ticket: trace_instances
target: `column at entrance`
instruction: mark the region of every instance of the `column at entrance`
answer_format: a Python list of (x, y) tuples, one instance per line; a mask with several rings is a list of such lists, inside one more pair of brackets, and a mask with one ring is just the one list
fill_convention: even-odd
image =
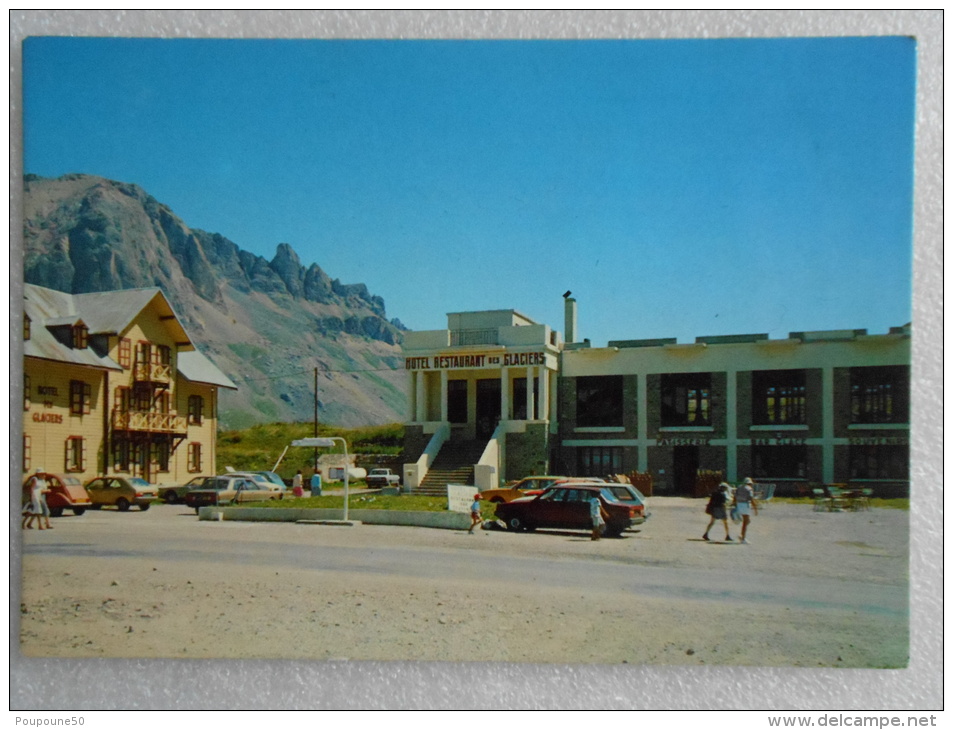
[(539, 392), (538, 396), (539, 416), (539, 420), (548, 420), (549, 414), (549, 372), (545, 365), (539, 367)]
[(426, 419), (426, 408), (427, 402), (425, 383), (425, 375), (423, 371), (418, 371), (416, 379), (416, 416), (415, 420), (418, 422), (424, 422)]
[(449, 420), (448, 413), (448, 385), (449, 379), (447, 370), (441, 370), (441, 412), (440, 420), (445, 423)]
[(509, 368), (501, 368), (501, 385), (500, 390), (501, 394), (500, 407), (500, 420), (511, 420), (510, 391)]
[(535, 368), (527, 367), (526, 382), (526, 420), (535, 420), (535, 406), (534, 383)]

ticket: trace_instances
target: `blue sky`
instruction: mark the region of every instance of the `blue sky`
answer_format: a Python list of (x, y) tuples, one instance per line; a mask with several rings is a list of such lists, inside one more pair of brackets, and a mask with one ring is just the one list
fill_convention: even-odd
[(387, 314), (415, 330), (445, 328), (447, 312), (511, 308), (563, 330), (562, 293), (570, 289), (579, 302), (579, 335), (603, 346), (608, 340), (751, 333), (782, 337), (795, 330), (867, 328), (874, 333), (911, 321), (913, 139), (916, 49), (913, 39), (888, 37), (750, 40), (586, 41), (307, 41), (32, 38), (24, 46), (24, 169), (50, 178), (76, 171), (138, 184), (195, 228), (219, 233), (269, 260), (282, 241), (344, 283), (362, 282), (386, 301)]

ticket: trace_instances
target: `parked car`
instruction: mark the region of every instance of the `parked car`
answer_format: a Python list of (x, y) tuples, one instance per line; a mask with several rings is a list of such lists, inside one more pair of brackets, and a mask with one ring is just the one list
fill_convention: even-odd
[(497, 504), (495, 512), (496, 517), (504, 522), (511, 531), (531, 531), (537, 528), (554, 528), (591, 530), (590, 501), (593, 496), (597, 496), (607, 514), (605, 535), (616, 538), (639, 518), (641, 507), (620, 501), (605, 483), (584, 483), (574, 482), (555, 485), (544, 490), (540, 495), (520, 498), (510, 502)]
[(509, 502), (523, 497), (539, 493), (566, 477), (554, 476), (529, 476), (509, 485), (499, 488), (485, 490), (480, 493), (482, 498), (493, 503), (500, 503)]
[(160, 485), (157, 489), (159, 497), (169, 504), (174, 504), (184, 501), (185, 494), (192, 489), (201, 487), (210, 476), (196, 476), (184, 484), (180, 485)]
[(154, 500), (158, 498), (157, 488), (141, 478), (133, 477), (106, 476), (94, 478), (84, 486), (89, 495), (94, 509), (99, 509), (105, 506), (114, 506), (120, 511), (128, 511), (131, 505), (135, 504), (141, 511), (146, 511)]
[(262, 471), (249, 472), (263, 477), (276, 486), (281, 490), (285, 490), (287, 486), (283, 479), (275, 472), (266, 470)]
[[(223, 476), (228, 477), (241, 477), (253, 481), (262, 489), (266, 489), (272, 491), (284, 491), (285, 487), (284, 483), (277, 474), (270, 472), (248, 471), (229, 471)], [(274, 474), (278, 481), (266, 475), (267, 474)]]
[[(52, 517), (60, 517), (66, 509), (71, 509), (76, 516), (82, 515), (87, 509), (92, 507), (92, 502), (89, 495), (78, 478), (74, 476), (43, 472), (39, 474), (48, 484), (49, 490), (46, 494), (46, 501)], [(30, 500), (30, 478), (23, 485), (23, 498), (25, 502)]]
[(650, 515), (646, 511), (646, 506), (645, 499), (641, 492), (636, 488), (627, 484), (609, 482), (604, 485), (604, 488), (610, 491), (620, 502), (634, 506), (638, 512), (633, 517), (633, 525), (643, 524)]
[(284, 495), (282, 491), (272, 489), (267, 485), (244, 476), (229, 475), (225, 476), (219, 476), (208, 479), (201, 488), (190, 490), (185, 496), (185, 503), (190, 507), (194, 508), (197, 514), (201, 506), (222, 505), (277, 499), (282, 499)]
[(366, 477), (366, 486), (370, 488), (400, 487), (400, 477), (392, 472), (391, 468), (376, 468), (370, 470)]

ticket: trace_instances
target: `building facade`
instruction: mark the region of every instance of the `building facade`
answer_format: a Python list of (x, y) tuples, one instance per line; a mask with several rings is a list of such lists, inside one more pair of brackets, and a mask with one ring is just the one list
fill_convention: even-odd
[[(849, 483), (875, 487), (879, 496), (909, 494), (910, 325), (873, 335), (863, 330), (795, 332), (780, 340), (758, 335), (703, 337), (682, 345), (673, 339), (614, 341), (598, 349), (575, 341), (575, 302), (567, 298), (566, 344), (555, 331), (525, 319), (512, 327), (536, 327), (536, 342), (517, 348), (504, 328), (485, 335), (497, 349), (498, 370), (488, 370), (485, 361), (458, 360), (468, 352), (489, 356), (488, 346), (466, 343), (468, 325), (487, 313), (450, 314), (448, 331), (412, 334), (405, 343), (406, 366), (413, 384), (406, 454), (423, 456), (410, 468), (411, 485), (424, 482), (422, 475), (446, 443), (469, 444), (469, 452), (481, 455), (474, 475), (479, 488), (495, 486), (494, 482), (545, 473), (592, 477), (635, 472), (651, 475), (656, 494), (694, 495), (706, 472), (733, 482), (748, 476), (778, 484), (779, 493), (812, 483)], [(521, 364), (520, 356), (535, 349), (546, 364)], [(544, 391), (546, 408), (538, 408)], [(545, 369), (544, 387), (537, 381)]]
[(152, 483), (180, 482), (202, 473), (215, 473), (218, 389), (237, 387), (195, 347), (160, 289), (141, 289), (72, 295), (28, 284), (24, 288), (24, 332), (23, 471), (25, 475), (39, 468), (73, 475), (84, 481), (99, 475), (118, 474), (141, 477)]
[(449, 314), (447, 330), (405, 333), (404, 347), (405, 365), (409, 378), (405, 453), (421, 457), (404, 467), (404, 484), (413, 489), (423, 484), (439, 453), (450, 454), (451, 469), (472, 465), (476, 482), (485, 486), (528, 473), (544, 473), (548, 465), (551, 438), (555, 424), (556, 380), (562, 343), (557, 332), (513, 310)]

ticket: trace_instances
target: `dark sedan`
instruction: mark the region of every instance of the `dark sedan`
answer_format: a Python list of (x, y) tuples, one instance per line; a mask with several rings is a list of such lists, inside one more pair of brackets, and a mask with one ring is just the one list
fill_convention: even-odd
[(608, 515), (604, 532), (607, 536), (617, 537), (626, 529), (644, 519), (643, 507), (630, 502), (624, 503), (617, 498), (607, 484), (590, 484), (568, 483), (550, 487), (537, 496), (523, 498), (497, 505), (496, 516), (506, 524), (509, 529), (514, 531), (533, 530), (537, 528), (554, 528), (592, 530), (590, 503), (593, 496), (597, 497)]

